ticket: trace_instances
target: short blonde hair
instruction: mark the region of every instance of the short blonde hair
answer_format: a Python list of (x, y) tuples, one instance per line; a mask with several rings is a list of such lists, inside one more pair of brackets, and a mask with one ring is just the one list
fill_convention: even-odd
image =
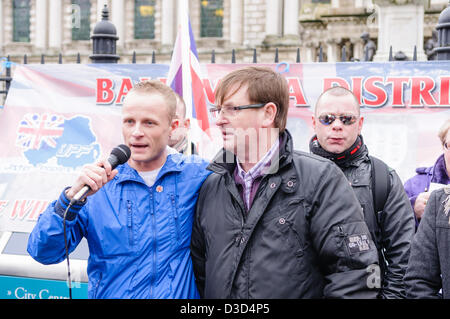
[(316, 102), (315, 110), (315, 114), (317, 117), (318, 113), (317, 110), (322, 97), (327, 95), (338, 96), (344, 96), (348, 95), (352, 96), (355, 102), (356, 109), (358, 113), (358, 117), (360, 114), (360, 106), (359, 102), (357, 98), (352, 91), (348, 89), (341, 86), (334, 86), (324, 91), (318, 98)]
[(438, 132), (438, 136), (440, 139), (443, 147), (446, 142), (446, 137), (450, 128), (450, 119), (449, 119), (444, 122), (444, 123), (440, 128)]
[(169, 120), (170, 123), (175, 117), (177, 101), (175, 93), (170, 87), (158, 80), (146, 80), (148, 81), (143, 81), (136, 83), (132, 89), (128, 93), (128, 94), (133, 92), (138, 93), (152, 94), (159, 93), (164, 99), (167, 105)]

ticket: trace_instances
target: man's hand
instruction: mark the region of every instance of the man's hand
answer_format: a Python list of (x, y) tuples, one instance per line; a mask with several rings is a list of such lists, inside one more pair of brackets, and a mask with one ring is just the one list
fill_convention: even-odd
[(419, 220), (421, 219), (425, 209), (425, 207), (430, 196), (431, 192), (422, 192), (417, 196), (414, 207), (414, 212), (417, 219)]
[(117, 169), (112, 170), (111, 165), (107, 159), (104, 159), (94, 164), (88, 164), (83, 166), (82, 170), (80, 174), (77, 178), (74, 184), (71, 188), (66, 191), (66, 195), (70, 200), (86, 185), (90, 187), (90, 191), (88, 192), (87, 197), (95, 193), (108, 182), (114, 178), (117, 175), (118, 171)]

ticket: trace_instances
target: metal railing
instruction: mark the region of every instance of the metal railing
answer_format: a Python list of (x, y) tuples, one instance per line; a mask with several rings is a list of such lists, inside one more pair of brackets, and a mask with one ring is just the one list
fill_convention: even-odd
[[(0, 76), (0, 81), (4, 82), (4, 89), (0, 90), (0, 94), (4, 94), (4, 99), (6, 99), (12, 79), (11, 74), (11, 67), (12, 63), (10, 60), (10, 56), (3, 58), (2, 65), (2, 73), (4, 69), (4, 75)], [(392, 45), (389, 52), (389, 61), (400, 61), (405, 60), (406, 56), (401, 54), (398, 56), (393, 56)], [(360, 60), (356, 59), (352, 61), (347, 61), (347, 56), (346, 47), (343, 45), (341, 52), (341, 62), (359, 62)], [(318, 62), (324, 62), (324, 56), (322, 46), (320, 46), (318, 50), (318, 54), (317, 58)], [(275, 48), (273, 63), (280, 63), (279, 54), (279, 48)], [(230, 63), (234, 64), (237, 60), (236, 57), (236, 49), (232, 49)], [(254, 47), (252, 55), (252, 63), (258, 63), (257, 56), (257, 49)], [(296, 48), (296, 54), (295, 63), (301, 63), (300, 48)], [(211, 52), (210, 63), (216, 63), (216, 52), (213, 48)], [(152, 65), (156, 63), (156, 52), (152, 50), (151, 61)], [(417, 47), (414, 46), (413, 56), (412, 61), (417, 61)], [(131, 63), (135, 64), (137, 60), (136, 52), (134, 51), (131, 58)], [(58, 64), (63, 64), (63, 56), (61, 52), (58, 56)], [(23, 64), (28, 64), (28, 57), (25, 53), (23, 57)], [(368, 50), (365, 50), (364, 55), (364, 59), (361, 61), (368, 61)], [(81, 56), (78, 52), (76, 59), (76, 63), (81, 64)], [(42, 54), (40, 60), (40, 64), (45, 64), (45, 54)], [(400, 50), (398, 53), (402, 53)]]

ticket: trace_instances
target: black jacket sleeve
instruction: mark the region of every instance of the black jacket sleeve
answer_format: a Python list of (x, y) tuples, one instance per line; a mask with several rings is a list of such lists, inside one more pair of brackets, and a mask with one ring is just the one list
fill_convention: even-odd
[(383, 281), (383, 286), (381, 292), (382, 297), (387, 298), (406, 298), (406, 293), (403, 280), (406, 270), (410, 253), (410, 245), (414, 236), (415, 228), (414, 214), (408, 198), (405, 192), (401, 181), (396, 172), (392, 170), (390, 173), (391, 189), (384, 208), (383, 212), (380, 217), (381, 229), (381, 241), (385, 258), (388, 264), (385, 271)]
[(199, 209), (199, 203), (203, 203), (203, 198), (202, 194), (205, 194), (200, 190), (199, 200), (197, 202), (196, 211), (194, 217), (193, 228), (191, 238), (191, 244), (190, 246), (195, 278), (198, 290), (201, 298), (204, 298), (205, 278), (205, 263), (206, 259), (205, 254), (206, 253), (204, 233), (200, 224), (200, 217), (201, 209)]
[(379, 280), (378, 257), (376, 247), (371, 237), (363, 216), (362, 210), (356, 197), (346, 178), (340, 169), (330, 162), (329, 166), (319, 179), (318, 184), (310, 195), (313, 200), (311, 210), (311, 233), (313, 246), (318, 253), (326, 283), (324, 293), (324, 298), (376, 298), (378, 293), (377, 284)]
[(440, 205), (436, 190), (430, 196), (420, 223), (411, 245), (411, 252), (405, 277), (404, 279), (408, 298), (440, 298), (438, 293), (442, 286), (441, 273), (436, 235), (436, 218)]

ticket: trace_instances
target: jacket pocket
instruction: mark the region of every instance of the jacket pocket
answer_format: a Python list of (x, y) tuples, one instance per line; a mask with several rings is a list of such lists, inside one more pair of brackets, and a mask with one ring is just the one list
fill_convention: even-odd
[(297, 258), (303, 256), (304, 241), (297, 231), (295, 226), (292, 221), (285, 219), (284, 217), (280, 217), (276, 223), (281, 232), (285, 235), (285, 238), (289, 246), (294, 253)]
[(137, 240), (138, 236), (137, 231), (139, 230), (138, 225), (136, 222), (139, 212), (136, 202), (131, 199), (121, 199), (117, 209), (104, 211), (102, 216), (96, 216), (94, 219), (95, 224), (92, 224), (92, 232), (89, 234), (94, 241), (94, 245), (96, 246), (96, 252), (99, 256), (109, 258), (116, 256), (125, 256), (135, 254), (137, 247)]
[(270, 250), (275, 251), (279, 258), (276, 260), (277, 268), (282, 269), (286, 275), (295, 276), (296, 280), (304, 277), (306, 252), (305, 241), (305, 233), (302, 226), (302, 221), (304, 218), (304, 212), (301, 200), (294, 199), (286, 202), (285, 206), (275, 209), (277, 210), (270, 215), (271, 219), (265, 219), (262, 225), (264, 231), (262, 235), (261, 242), (267, 243)]
[(341, 224), (334, 226), (333, 233), (335, 234), (336, 246), (334, 247), (335, 253), (332, 253), (340, 257), (344, 260), (344, 264), (351, 269), (355, 269), (364, 268), (371, 264), (375, 263), (378, 264), (378, 256), (376, 247), (364, 222), (353, 222), (355, 223)]

